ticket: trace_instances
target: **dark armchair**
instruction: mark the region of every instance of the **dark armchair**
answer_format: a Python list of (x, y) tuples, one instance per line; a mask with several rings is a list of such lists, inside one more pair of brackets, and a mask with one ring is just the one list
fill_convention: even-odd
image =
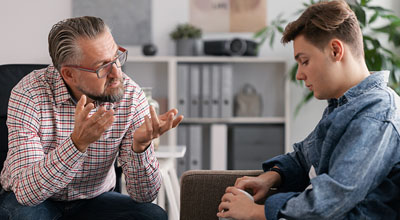
[(6, 65), (0, 65), (0, 170), (2, 170), (4, 162), (6, 158), (8, 149), (8, 130), (6, 125), (8, 104), (9, 99), (12, 88), (26, 75), (36, 69), (44, 68), (48, 65), (38, 64), (8, 64)]

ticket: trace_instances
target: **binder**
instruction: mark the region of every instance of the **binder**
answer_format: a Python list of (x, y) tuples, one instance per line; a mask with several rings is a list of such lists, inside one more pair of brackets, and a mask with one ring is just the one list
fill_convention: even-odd
[(177, 71), (177, 108), (180, 114), (185, 116), (189, 116), (189, 99), (188, 95), (189, 91), (189, 84), (188, 86), (189, 80), (189, 66), (186, 64), (178, 64)]
[(226, 118), (228, 118), (233, 116), (233, 97), (232, 92), (233, 88), (232, 84), (234, 83), (232, 82), (233, 76), (233, 69), (231, 64), (223, 64), (221, 67), (221, 99), (220, 103), (221, 107), (221, 117)]
[(177, 144), (180, 145), (185, 145), (186, 147), (186, 152), (184, 156), (185, 157), (179, 158), (177, 160), (177, 174), (179, 178), (186, 170), (189, 170), (189, 160), (190, 150), (188, 144), (188, 125), (182, 125), (182, 124), (177, 127)]
[(196, 169), (194, 170), (202, 169), (202, 129), (201, 125), (189, 125), (189, 145), (190, 151), (189, 149), (190, 159), (190, 168), (191, 170)]
[(211, 84), (210, 77), (210, 65), (204, 64), (201, 69), (202, 69), (201, 74), (201, 102), (200, 106), (201, 110), (201, 117), (211, 117), (211, 93), (210, 89), (211, 87), (210, 82)]
[(220, 65), (215, 64), (211, 66), (211, 114), (210, 116), (214, 118), (216, 118), (220, 117), (220, 86), (221, 76), (220, 69)]
[(210, 160), (210, 166), (211, 170), (225, 170), (229, 167), (227, 167), (228, 161), (228, 126), (225, 124), (214, 124), (210, 126), (210, 155), (211, 159)]
[(189, 113), (189, 117), (194, 117), (192, 118), (200, 117), (200, 65), (192, 64), (190, 66), (190, 88), (189, 86), (190, 94), (190, 102)]

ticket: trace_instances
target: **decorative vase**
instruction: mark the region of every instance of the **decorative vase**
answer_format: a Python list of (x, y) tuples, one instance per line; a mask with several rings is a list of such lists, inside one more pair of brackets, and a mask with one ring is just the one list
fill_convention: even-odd
[(178, 39), (180, 40), (176, 40), (176, 55), (179, 56), (192, 56), (197, 55), (197, 45), (198, 39)]
[[(145, 93), (146, 99), (147, 99), (150, 106), (153, 106), (157, 115), (159, 115), (159, 104), (156, 100), (152, 98), (152, 87), (142, 87), (143, 92)], [(153, 140), (155, 150), (157, 150), (161, 139), (157, 138)]]

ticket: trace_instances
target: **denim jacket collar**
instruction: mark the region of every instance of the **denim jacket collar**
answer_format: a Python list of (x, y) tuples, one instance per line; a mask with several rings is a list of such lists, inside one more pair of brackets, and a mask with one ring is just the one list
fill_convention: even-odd
[(379, 87), (386, 86), (388, 82), (390, 73), (391, 72), (387, 70), (383, 70), (385, 71), (372, 72), (371, 75), (366, 78), (357, 85), (351, 88), (347, 91), (346, 90), (345, 94), (338, 99), (329, 99), (328, 102), (328, 108), (330, 109), (329, 113), (330, 112), (335, 108), (343, 105), (362, 94), (370, 90), (374, 87), (378, 86)]

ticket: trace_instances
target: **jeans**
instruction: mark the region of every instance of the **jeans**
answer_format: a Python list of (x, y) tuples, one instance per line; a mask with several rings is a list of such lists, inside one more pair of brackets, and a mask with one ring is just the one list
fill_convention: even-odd
[(53, 201), (49, 199), (36, 206), (26, 206), (19, 204), (13, 192), (7, 192), (3, 191), (0, 195), (0, 219), (25, 220), (77, 220), (81, 219), (88, 220), (114, 220), (125, 220), (129, 219), (148, 220), (168, 219), (166, 212), (161, 208), (155, 204), (151, 203), (137, 203), (128, 196), (115, 192), (106, 192), (93, 199), (87, 199), (72, 201)]

